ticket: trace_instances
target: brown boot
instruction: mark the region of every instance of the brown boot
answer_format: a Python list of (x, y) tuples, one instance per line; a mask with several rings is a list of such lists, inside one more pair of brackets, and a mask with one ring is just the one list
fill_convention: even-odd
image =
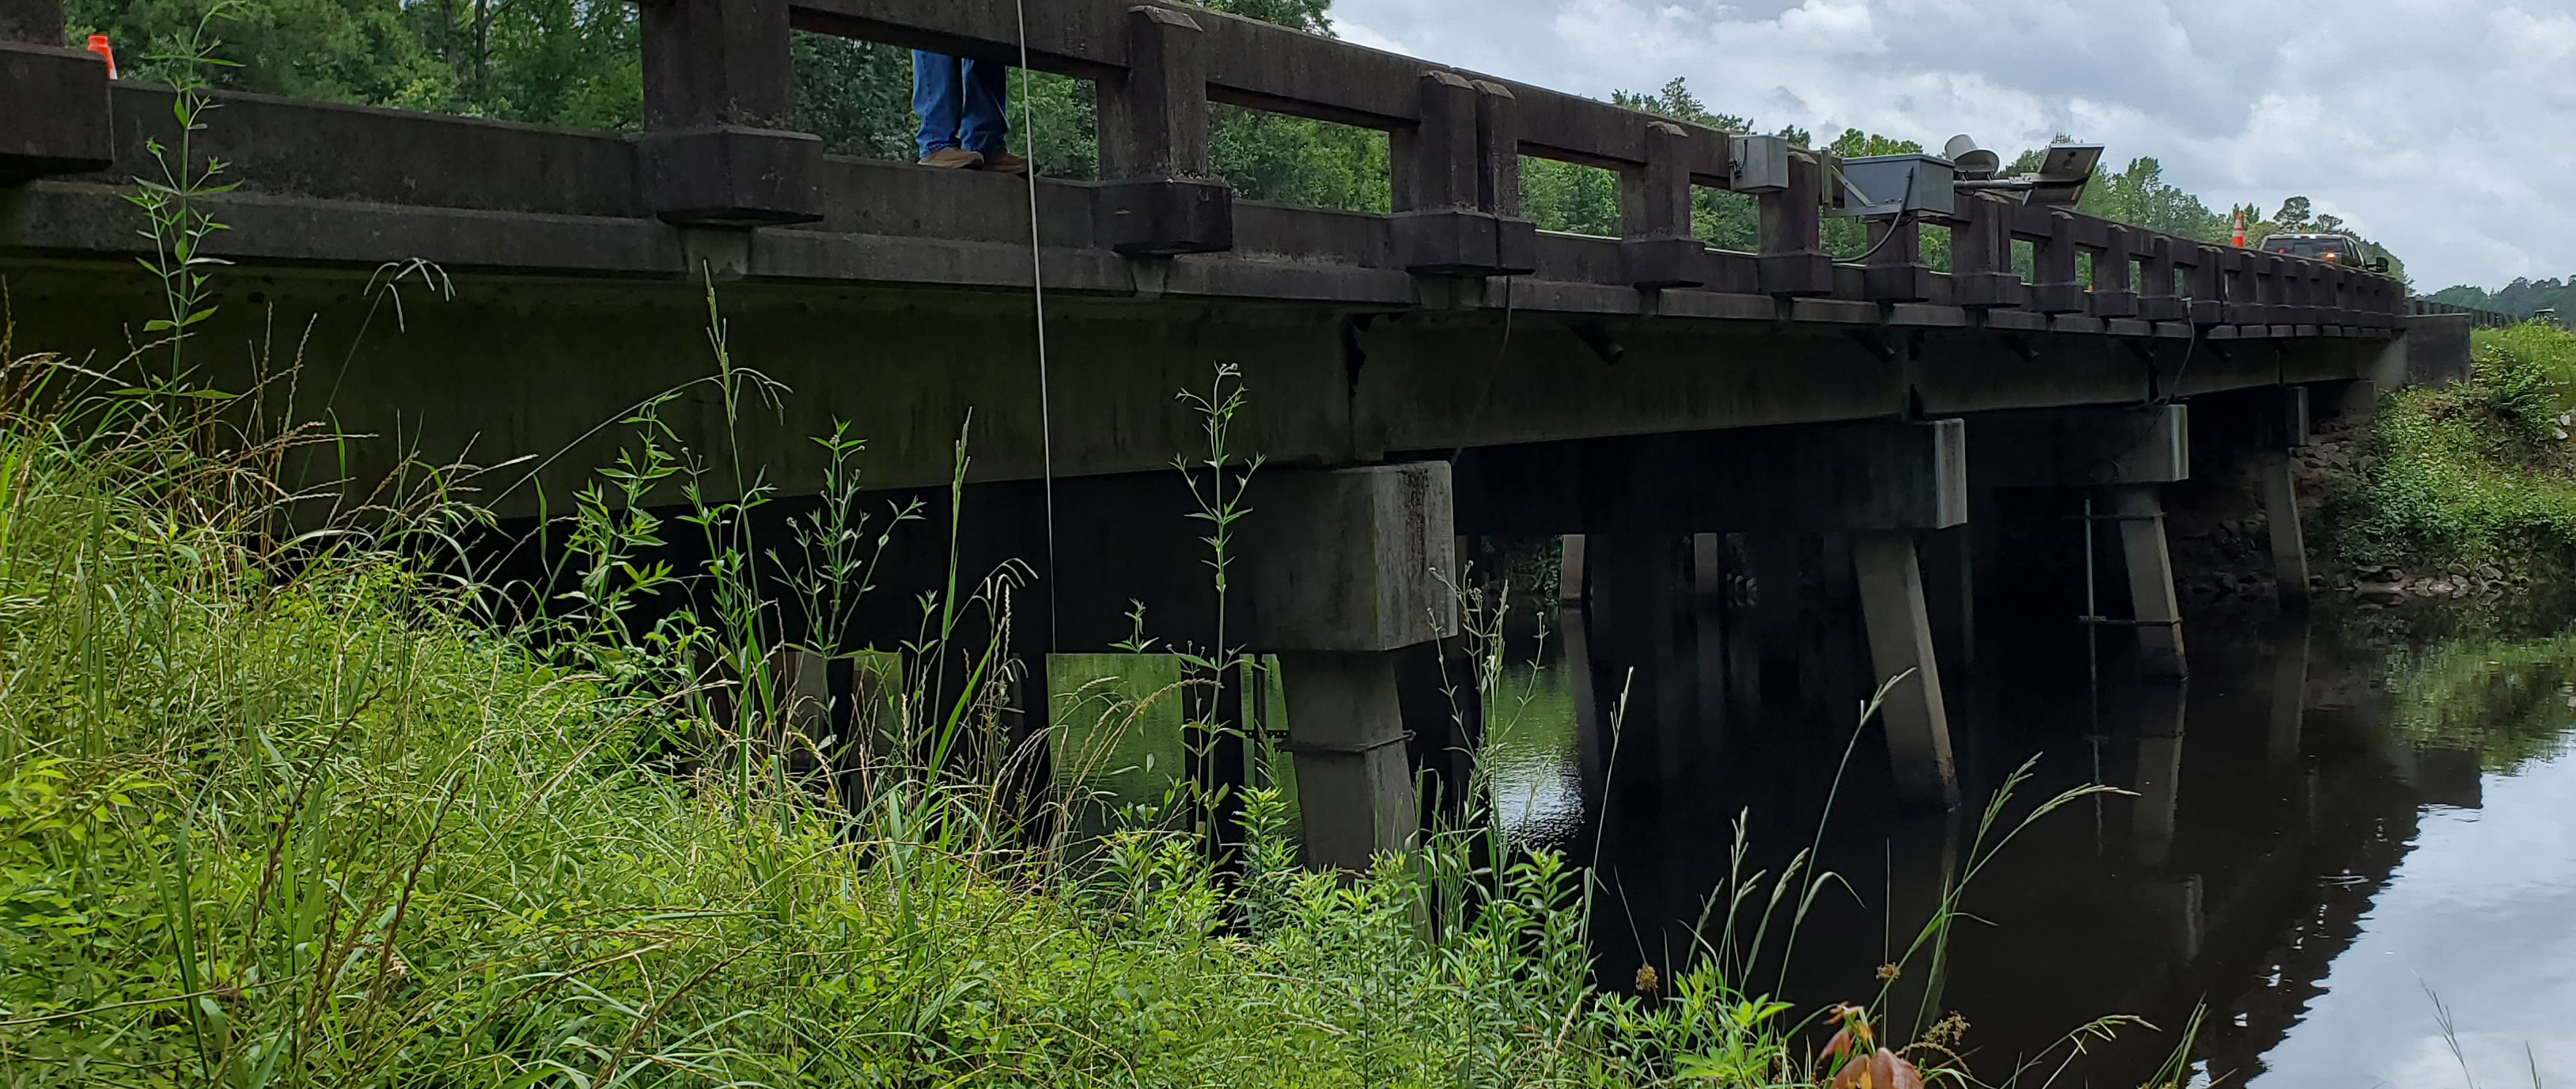
[(920, 160), (918, 165), (947, 169), (975, 169), (986, 165), (985, 156), (962, 148), (951, 147), (936, 151)]
[(983, 156), (983, 163), (981, 169), (991, 172), (1001, 173), (1017, 176), (1027, 176), (1029, 172), (1029, 164), (1027, 160), (1006, 150), (998, 150)]

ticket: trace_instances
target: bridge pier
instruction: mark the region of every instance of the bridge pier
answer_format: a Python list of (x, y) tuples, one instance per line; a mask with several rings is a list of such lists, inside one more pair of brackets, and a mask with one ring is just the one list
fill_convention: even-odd
[[(1836, 579), (1848, 578), (1870, 634), (1869, 689), (1911, 672), (1882, 708), (1899, 789), (1910, 802), (1947, 807), (1957, 801), (1956, 775), (1916, 543), (1918, 532), (1960, 526), (1966, 520), (1965, 426), (1954, 420), (1754, 429), (1480, 448), (1458, 461), (1459, 526), (1471, 534), (1525, 537), (1585, 533), (1579, 563), (1570, 555), (1564, 579), (1586, 583), (1595, 614), (1664, 646), (1681, 620), (1676, 608), (1648, 609), (1627, 602), (1660, 596), (1683, 603), (1694, 590), (1680, 574), (1702, 549), (1681, 547), (1694, 535), (1747, 531), (1764, 616), (1796, 615), (1795, 563), (1763, 560), (1795, 534), (1827, 533), (1835, 545)], [(1683, 692), (1632, 693), (1632, 705), (1664, 709), (1685, 703)], [(1758, 623), (1738, 637), (1760, 637), (1775, 651), (1794, 626)], [(1614, 580), (1647, 579), (1661, 594), (1614, 590)], [(1740, 660), (1746, 649), (1739, 638), (1725, 653)], [(1638, 555), (1613, 560), (1613, 548)]]
[(2152, 675), (2178, 679), (2187, 675), (2179, 608), (2160, 494), (2160, 487), (2189, 478), (2189, 410), (2179, 404), (2006, 413), (1974, 420), (1970, 475), (1983, 488), (2100, 488), (2106, 501), (2095, 509), (2096, 524), (2116, 526), (2143, 670)]
[(1449, 466), (1433, 462), (1339, 470), (1278, 471), (1256, 477), (1260, 497), (1241, 526), (1244, 641), (1250, 650), (1278, 654), (1298, 785), (1307, 864), (1358, 871), (1379, 853), (1406, 849), (1419, 831), (1419, 809), (1406, 749), (1407, 727), (1398, 676), (1403, 657), (1459, 633)]

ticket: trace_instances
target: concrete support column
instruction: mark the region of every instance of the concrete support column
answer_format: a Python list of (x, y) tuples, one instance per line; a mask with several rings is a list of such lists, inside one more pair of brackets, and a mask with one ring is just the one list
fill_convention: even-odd
[(1687, 731), (1697, 708), (1690, 695), (1690, 660), (1680, 653), (1692, 591), (1688, 577), (1686, 537), (1671, 534), (1615, 533), (1595, 535), (1593, 542), (1592, 652), (1620, 675), (1634, 678), (1628, 687), (1627, 715), (1621, 726), (1631, 747), (1650, 743), (1657, 774), (1667, 779), (1681, 774), (1690, 749)]
[(1909, 672), (1914, 674), (1890, 691), (1881, 709), (1898, 791), (1911, 802), (1952, 807), (1959, 802), (1959, 791), (1922, 580), (1912, 534), (1904, 532), (1854, 533), (1852, 549), (1874, 672), (1879, 683)]
[(1557, 598), (1558, 605), (1563, 608), (1580, 609), (1587, 598), (1587, 539), (1583, 534), (1561, 536), (1560, 581)]
[(2178, 600), (2160, 498), (2155, 486), (2137, 485), (2109, 488), (2112, 513), (2117, 516), (2144, 671), (2153, 676), (2180, 678), (2188, 676)]
[(2273, 560), (2275, 565), (2278, 600), (2284, 609), (2298, 610), (2308, 603), (2309, 574), (2298, 500), (2287, 451), (2264, 451), (2258, 458), (2255, 471), (2259, 474)]
[(1724, 536), (1717, 533), (1694, 534), (1691, 546), (1692, 630), (1699, 717), (1703, 732), (1722, 745), (1730, 718), (1726, 684), (1729, 641), (1725, 627), (1726, 589)]
[(1397, 651), (1283, 652), (1278, 656), (1290, 727), (1289, 748), (1296, 764), (1306, 863), (1317, 868), (1366, 869), (1376, 854), (1409, 848), (1419, 830), (1416, 802), (1404, 746), (1406, 735), (1397, 691)]

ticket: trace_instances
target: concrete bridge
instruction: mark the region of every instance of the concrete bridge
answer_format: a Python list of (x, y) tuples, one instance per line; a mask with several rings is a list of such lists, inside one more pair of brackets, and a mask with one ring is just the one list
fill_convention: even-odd
[[(1961, 525), (1985, 488), (2092, 487), (2127, 548), (2132, 621), (2163, 671), (2185, 668), (2157, 489), (2188, 474), (2191, 437), (2277, 451), (2302, 440), (2308, 394), (2437, 373), (2465, 359), (2458, 322), (2405, 315), (2400, 284), (2360, 269), (2204, 244), (1962, 188), (1946, 212), (1875, 218), (1867, 263), (1838, 264), (1820, 241), (1839, 166), (1828, 156), (1167, 2), (1028, 0), (1024, 18), (1009, 0), (649, 0), (641, 7), (647, 130), (628, 136), (230, 94), (190, 150), (222, 160), (239, 189), (210, 199), (220, 312), (198, 330), (199, 356), (223, 378), (301, 361), (295, 409), (363, 435), (328, 471), (374, 481), (408, 462), (552, 456), (530, 484), (486, 497), (507, 516), (557, 510), (619, 444), (609, 424), (639, 401), (708, 373), (706, 277), (716, 280), (735, 358), (794, 387), (781, 412), (748, 420), (733, 441), (789, 494), (815, 492), (825, 463), (810, 438), (850, 421), (871, 488), (944, 486), (961, 429), (970, 447), (969, 559), (1052, 551), (1056, 585), (1023, 598), (1017, 637), (1027, 652), (1097, 650), (1127, 634), (1131, 599), (1191, 639), (1217, 608), (1172, 460), (1203, 448), (1201, 420), (1173, 396), (1234, 362), (1252, 394), (1232, 445), (1265, 456), (1232, 595), (1230, 637), (1281, 659), (1313, 858), (1347, 865), (1413, 830), (1398, 667), (1458, 631), (1448, 581), (1462, 535), (1588, 535), (1591, 556), (1722, 531), (1847, 534), (1876, 674), (1912, 672), (1885, 715), (1899, 784), (1930, 805), (1958, 797), (1917, 539)], [(109, 80), (96, 59), (64, 48), (59, 0), (0, 0), (0, 257), (20, 351), (126, 345), (160, 308), (129, 180), (159, 174), (147, 142), (177, 146), (170, 88)], [(1103, 180), (1035, 182), (824, 155), (817, 137), (786, 131), (792, 29), (1012, 60), (1098, 83)], [(1208, 109), (1219, 103), (1384, 130), (1392, 143), (1392, 215), (1242, 202), (1211, 176)], [(1524, 155), (1615, 170), (1626, 216), (1620, 239), (1541, 233), (1521, 214)], [(1720, 252), (1691, 237), (1693, 190), (1745, 192), (1761, 206), (1758, 252)], [(454, 298), (384, 306), (383, 269), (419, 258), (454, 276)], [(2305, 590), (2294, 509), (2280, 474), (2273, 517), (2285, 592)], [(704, 449), (724, 443), (718, 407), (699, 398), (676, 421)], [(1596, 600), (1650, 567), (1592, 564)], [(1949, 271), (1925, 261), (1925, 230), (1949, 232)], [(1040, 384), (1037, 284), (1043, 280), (1048, 385)], [(2032, 245), (2032, 280), (2016, 275), (2015, 244)], [(1052, 528), (1037, 480), (1055, 478)]]

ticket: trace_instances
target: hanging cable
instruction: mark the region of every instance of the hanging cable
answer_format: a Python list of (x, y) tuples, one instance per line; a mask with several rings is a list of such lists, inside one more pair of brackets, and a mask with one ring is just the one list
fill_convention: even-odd
[(1025, 5), (1026, 0), (1014, 0), (1022, 105), (1022, 140), (1026, 159), (1032, 279), (1037, 357), (1040, 383), (1043, 499), (1047, 558), (1045, 574), (1049, 612), (1049, 653), (1058, 650), (1060, 633), (1055, 506), (1053, 493), (1051, 391), (1038, 192), (1039, 169), (1035, 137), (1033, 96)]

